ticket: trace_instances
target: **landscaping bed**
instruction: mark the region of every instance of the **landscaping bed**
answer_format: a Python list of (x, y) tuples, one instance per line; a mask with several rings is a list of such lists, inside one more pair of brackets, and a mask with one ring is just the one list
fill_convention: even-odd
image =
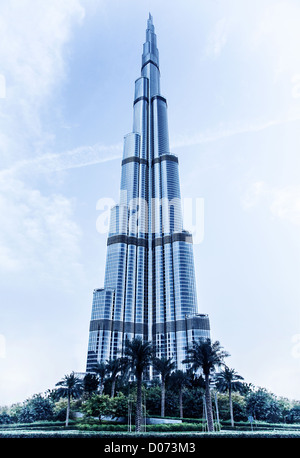
[(300, 424), (292, 424), (294, 425), (276, 423), (256, 422), (251, 431), (251, 425), (246, 422), (237, 422), (234, 428), (226, 421), (221, 423), (221, 431), (217, 431), (213, 433), (208, 433), (205, 429), (205, 423), (194, 421), (194, 423), (183, 421), (182, 423), (156, 424), (146, 426), (146, 432), (137, 434), (134, 425), (131, 426), (131, 432), (128, 431), (128, 425), (111, 422), (105, 422), (101, 423), (94, 421), (87, 422), (86, 420), (70, 420), (69, 426), (66, 429), (64, 421), (43, 421), (27, 423), (21, 423), (0, 425), (0, 438), (17, 437), (125, 437), (138, 437), (141, 435), (145, 437), (150, 437), (154, 435), (173, 437), (179, 436), (190, 437), (249, 437), (261, 437), (265, 438), (270, 437), (296, 437), (300, 438)]
[(158, 438), (167, 438), (169, 441), (178, 438), (193, 439), (215, 439), (238, 438), (247, 438), (264, 439), (269, 438), (273, 439), (278, 438), (300, 438), (300, 431), (265, 431), (261, 432), (241, 431), (224, 431), (212, 433), (202, 432), (156, 432), (140, 433), (93, 431), (65, 430), (58, 431), (20, 430), (8, 430), (0, 432), (0, 438), (68, 438), (119, 438), (126, 439), (141, 438), (145, 439)]

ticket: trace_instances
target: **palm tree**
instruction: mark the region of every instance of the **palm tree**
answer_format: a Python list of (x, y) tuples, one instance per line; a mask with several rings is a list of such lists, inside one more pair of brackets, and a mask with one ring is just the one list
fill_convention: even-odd
[(104, 381), (108, 371), (107, 372), (107, 367), (105, 363), (103, 362), (99, 362), (101, 363), (97, 363), (92, 369), (92, 371), (96, 373), (98, 375), (99, 383), (98, 387), (99, 389), (99, 394), (102, 395), (104, 387)]
[(175, 362), (172, 361), (172, 358), (160, 357), (162, 358), (154, 357), (153, 362), (153, 367), (160, 373), (161, 377), (161, 417), (165, 417), (165, 392), (166, 380), (167, 378), (175, 368), (176, 367)]
[(96, 392), (98, 387), (98, 380), (95, 374), (90, 373), (86, 373), (83, 380), (83, 387), (84, 395), (89, 398), (90, 396), (91, 398), (92, 393)]
[(189, 384), (189, 375), (181, 370), (175, 370), (170, 376), (170, 380), (172, 387), (179, 391), (179, 407), (180, 417), (183, 418), (183, 391), (185, 387)]
[(81, 379), (75, 376), (74, 371), (69, 375), (67, 375), (55, 385), (59, 387), (56, 391), (56, 395), (59, 397), (66, 397), (68, 401), (67, 406), (66, 417), (66, 421), (65, 426), (67, 427), (69, 422), (70, 406), (70, 402), (71, 398), (79, 398), (83, 390), (83, 384)]
[(244, 380), (243, 377), (238, 374), (234, 369), (229, 369), (225, 364), (225, 368), (217, 374), (216, 378), (217, 384), (216, 383), (217, 388), (220, 392), (224, 392), (228, 391), (229, 398), (230, 412), (231, 422), (231, 426), (234, 427), (233, 405), (232, 402), (232, 391), (243, 391), (244, 387), (243, 383), (239, 380)]
[(141, 432), (142, 412), (142, 382), (143, 374), (152, 361), (152, 346), (150, 342), (143, 342), (140, 337), (136, 337), (130, 341), (128, 340), (125, 341), (125, 349), (124, 354), (126, 361), (127, 366), (132, 370), (136, 378), (137, 386), (136, 416), (135, 425), (136, 423), (136, 432)]
[(188, 358), (183, 361), (183, 363), (190, 363), (194, 371), (202, 369), (205, 381), (205, 399), (207, 414), (208, 431), (213, 431), (213, 421), (212, 406), (210, 390), (210, 375), (215, 370), (215, 366), (219, 366), (223, 364), (223, 359), (230, 355), (223, 350), (218, 340), (212, 343), (210, 339), (203, 340), (199, 338), (199, 341), (193, 341), (193, 347), (187, 349)]
[(117, 376), (118, 376), (119, 372), (121, 372), (123, 364), (123, 359), (121, 358), (115, 358), (117, 359), (113, 359), (107, 360), (106, 369), (108, 374), (109, 372), (112, 383), (111, 388), (111, 398), (113, 398), (115, 393), (115, 388)]

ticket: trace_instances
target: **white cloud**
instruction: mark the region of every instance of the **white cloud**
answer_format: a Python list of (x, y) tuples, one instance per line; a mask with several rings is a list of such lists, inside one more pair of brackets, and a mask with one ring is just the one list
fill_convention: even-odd
[(242, 203), (243, 207), (248, 209), (256, 206), (260, 204), (265, 204), (273, 216), (277, 218), (291, 223), (295, 225), (300, 225), (300, 186), (291, 186), (275, 187), (269, 186), (262, 181), (252, 183), (252, 184), (242, 198)]
[(252, 45), (261, 49), (263, 53), (273, 60), (274, 64), (275, 74), (277, 76), (282, 73), (292, 74), (296, 71), (299, 72), (300, 68), (299, 48), (300, 42), (299, 26), (300, 14), (300, 10), (299, 3), (295, 2), (291, 2), (284, 0), (277, 0), (264, 10), (259, 17), (256, 26), (253, 30)]
[(272, 214), (280, 219), (288, 221), (296, 225), (300, 225), (300, 186), (290, 186), (285, 188), (273, 190), (273, 199), (270, 208)]
[(30, 144), (31, 153), (35, 141), (44, 141), (46, 135), (40, 120), (40, 111), (57, 85), (65, 75), (64, 51), (66, 43), (70, 40), (72, 25), (82, 19), (84, 12), (78, 0), (53, 0), (49, 2), (42, 2), (38, 0), (9, 0), (0, 4), (0, 38), (1, 46), (0, 51), (1, 73), (5, 79), (6, 85), (5, 99), (1, 99), (0, 110), (0, 116), (2, 120), (0, 132), (0, 146), (7, 164), (17, 157), (23, 157)]
[(219, 56), (222, 50), (227, 43), (228, 33), (228, 21), (226, 17), (221, 18), (223, 19), (218, 20), (213, 29), (209, 35), (207, 39), (206, 48), (206, 55), (215, 58)]
[(244, 208), (250, 208), (256, 206), (259, 201), (264, 193), (265, 193), (266, 185), (263, 181), (259, 181), (251, 184), (246, 192), (242, 197), (241, 201)]
[(71, 201), (65, 197), (60, 195), (45, 196), (38, 190), (30, 188), (18, 179), (0, 175), (0, 214), (4, 216), (1, 221), (0, 234), (0, 271), (4, 273), (33, 274), (39, 278), (47, 281), (53, 279), (57, 281), (67, 282), (75, 273), (80, 275), (81, 267), (79, 262), (80, 252), (79, 246), (81, 233), (79, 227), (73, 220), (73, 206)]
[[(5, 97), (0, 99), (0, 140), (1, 160), (3, 169), (0, 175), (0, 214), (2, 214), (0, 232), (0, 271), (4, 273), (33, 274), (40, 279), (66, 281), (76, 272), (80, 275), (81, 268), (79, 261), (80, 230), (73, 217), (73, 202), (64, 196), (53, 194), (47, 195), (42, 191), (33, 188), (31, 184), (27, 184), (22, 173), (25, 167), (27, 172), (34, 168), (42, 168), (39, 149), (53, 139), (42, 121), (42, 114), (59, 85), (66, 75), (66, 46), (70, 41), (74, 25), (80, 23), (85, 14), (79, 0), (53, 0), (49, 1), (29, 0), (9, 0), (0, 3), (0, 51), (1, 75), (5, 82)], [(44, 166), (63, 161), (61, 157), (47, 154), (44, 158)]]
[(300, 73), (296, 74), (295, 74), (291, 77), (292, 89), (292, 97), (295, 98), (300, 98)]

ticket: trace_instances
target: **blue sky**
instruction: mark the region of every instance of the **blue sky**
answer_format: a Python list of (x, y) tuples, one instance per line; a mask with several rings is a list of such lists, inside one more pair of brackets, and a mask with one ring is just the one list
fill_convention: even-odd
[(48, 2), (7, 0), (0, 5), (0, 141), (1, 159), (0, 182), (0, 287), (1, 291), (0, 346), (0, 405), (9, 404), (50, 388), (68, 372), (84, 371), (93, 288), (103, 286), (107, 235), (97, 232), (96, 222), (100, 212), (96, 207), (100, 198), (118, 200), (123, 136), (132, 130), (132, 109), (134, 82), (139, 76), (142, 50), (148, 13), (153, 15), (160, 55), (161, 91), (168, 101), (169, 124), (171, 151), (179, 156), (182, 197), (204, 200), (204, 239), (194, 249), (199, 310), (210, 315), (213, 340), (218, 340), (231, 355), (226, 362), (249, 382), (265, 387), (278, 395), (299, 399), (300, 351), (300, 181), (299, 129), (300, 119), (300, 4), (293, 0), (151, 1), (52, 0)]

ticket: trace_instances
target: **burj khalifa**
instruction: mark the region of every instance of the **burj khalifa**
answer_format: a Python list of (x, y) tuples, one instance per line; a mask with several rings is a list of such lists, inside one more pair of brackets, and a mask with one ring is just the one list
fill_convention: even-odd
[(94, 289), (90, 328), (86, 371), (91, 372), (96, 363), (116, 358), (122, 355), (126, 339), (132, 339), (139, 336), (145, 341), (151, 341), (157, 357), (172, 358), (178, 369), (186, 370), (182, 362), (186, 357), (186, 350), (196, 340), (210, 338), (210, 328), (208, 315), (199, 312), (197, 301), (192, 234), (183, 229), (183, 223), (178, 164), (178, 157), (170, 152), (168, 126), (167, 101), (160, 91), (160, 79), (159, 56), (156, 36), (152, 17), (149, 13), (141, 66), (141, 75), (135, 82), (133, 109), (133, 130), (124, 137), (119, 204), (111, 209), (110, 224), (107, 243), (106, 266), (104, 288)]

